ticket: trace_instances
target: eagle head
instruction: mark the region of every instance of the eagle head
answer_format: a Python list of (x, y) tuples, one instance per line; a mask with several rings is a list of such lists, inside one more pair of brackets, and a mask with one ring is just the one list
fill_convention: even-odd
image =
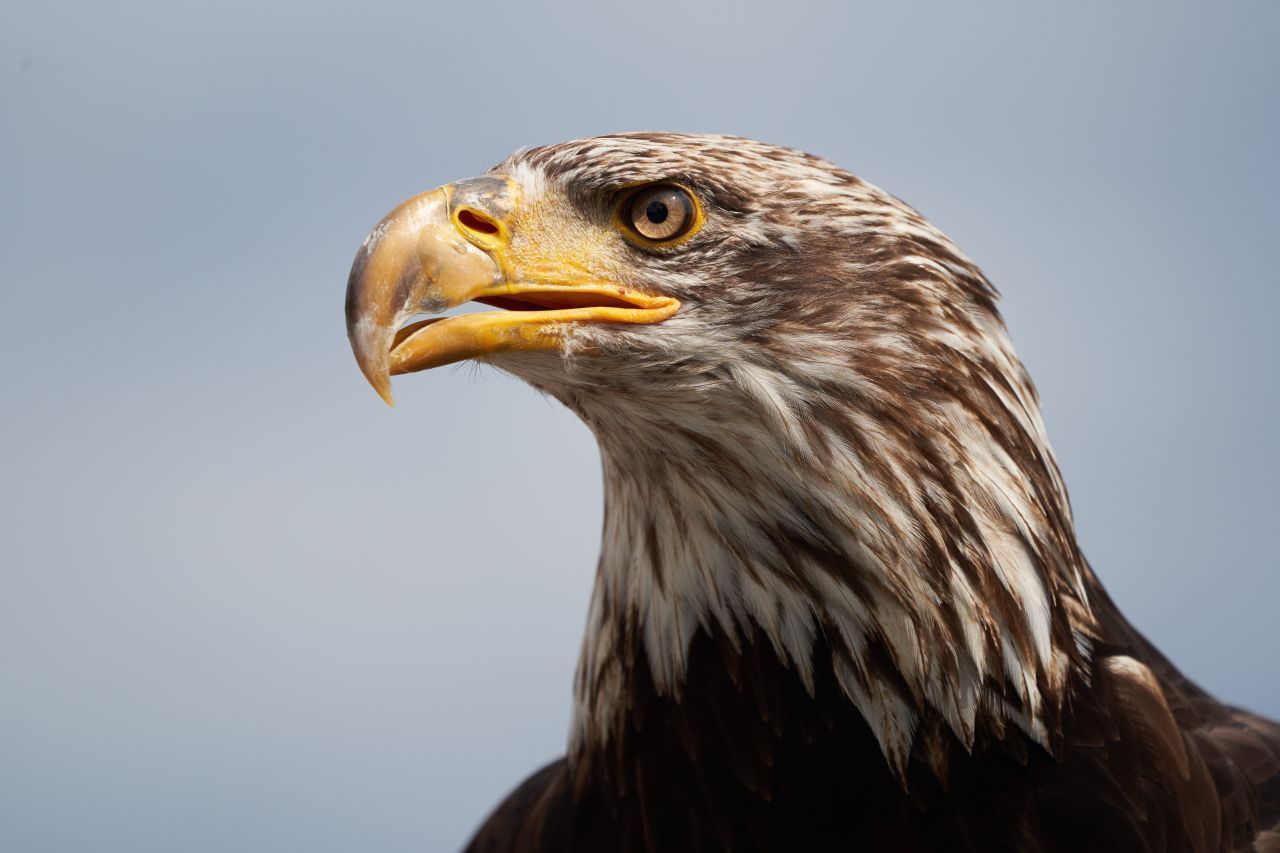
[[(780, 661), (812, 685), (817, 643), (843, 692), (869, 722), (891, 764), (903, 764), (922, 719), (937, 717), (968, 745), (979, 730), (1013, 724), (1041, 743), (1051, 742), (1072, 664), (1087, 652), (1093, 623), (1064, 487), (1043, 430), (1035, 391), (1014, 352), (996, 308), (996, 292), (973, 263), (914, 209), (822, 158), (728, 136), (633, 133), (518, 151), (486, 174), (415, 196), (392, 211), (368, 236), (352, 267), (345, 310), (349, 335), (360, 369), (389, 403), (390, 377), (472, 358), (513, 374), (561, 400), (591, 427), (602, 449), (606, 494), (604, 543), (578, 676), (575, 744), (607, 740), (623, 727), (630, 675), (643, 663), (657, 691), (679, 695), (691, 641), (701, 631), (735, 640), (755, 630), (767, 637)], [(425, 319), (471, 301), (495, 310)]]
[[(529, 380), (555, 395), (574, 399), (631, 390), (675, 393), (685, 387), (692, 404), (700, 403), (707, 379), (728, 366), (769, 385), (766, 374), (816, 381), (828, 370), (843, 384), (852, 359), (867, 378), (867, 394), (912, 393), (936, 384), (938, 347), (927, 342), (948, 336), (951, 349), (981, 348), (997, 321), (992, 287), (950, 242), (909, 207), (823, 159), (792, 150), (725, 136), (634, 133), (520, 151), (486, 174), (419, 195), (396, 208), (371, 233), (354, 262), (348, 290), (347, 321), (357, 360), (376, 389), (389, 400), (389, 376), (468, 359), (481, 360)], [(471, 318), (404, 323), (415, 315), (432, 314), (472, 301), (503, 309)]]

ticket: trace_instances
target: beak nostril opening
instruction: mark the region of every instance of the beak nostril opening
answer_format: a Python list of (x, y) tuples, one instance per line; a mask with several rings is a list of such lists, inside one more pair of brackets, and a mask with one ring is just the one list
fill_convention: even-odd
[(499, 231), (499, 226), (491, 219), (471, 209), (462, 209), (457, 216), (458, 224), (476, 233), (488, 236), (496, 235)]

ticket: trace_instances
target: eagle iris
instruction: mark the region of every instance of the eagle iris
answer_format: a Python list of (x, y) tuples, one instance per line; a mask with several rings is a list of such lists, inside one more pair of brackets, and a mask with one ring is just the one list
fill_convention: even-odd
[(623, 220), (636, 235), (648, 242), (658, 244), (670, 242), (684, 236), (690, 231), (696, 220), (694, 203), (689, 193), (679, 187), (663, 184), (642, 188), (631, 196), (626, 205)]

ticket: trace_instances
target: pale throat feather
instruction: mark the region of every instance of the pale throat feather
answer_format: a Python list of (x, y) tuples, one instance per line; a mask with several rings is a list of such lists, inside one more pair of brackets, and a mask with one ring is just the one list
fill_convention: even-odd
[[(699, 631), (736, 641), (755, 627), (764, 632), (779, 660), (812, 685), (816, 642), (830, 643), (835, 679), (876, 735), (889, 764), (900, 772), (910, 757), (922, 719), (932, 715), (969, 748), (980, 725), (999, 732), (1007, 723), (1046, 747), (1062, 708), (1071, 667), (1088, 655), (1093, 626), (1067, 502), (1031, 389), (997, 322), (988, 327), (982, 357), (1016, 380), (986, 396), (1001, 411), (978, 414), (959, 400), (937, 399), (914, 408), (912, 430), (851, 402), (865, 397), (866, 376), (791, 363), (784, 368), (728, 358), (688, 380), (698, 391), (654, 389), (607, 399), (575, 394), (566, 399), (596, 433), (602, 451), (606, 498), (602, 551), (578, 670), (570, 754), (609, 743), (624, 730), (632, 658), (644, 655), (658, 694), (679, 697), (691, 642)], [(868, 648), (885, 652), (896, 672), (878, 671)], [(1000, 429), (1014, 430), (1027, 452), (1014, 455)], [(844, 389), (838, 410), (831, 407), (833, 375)]]

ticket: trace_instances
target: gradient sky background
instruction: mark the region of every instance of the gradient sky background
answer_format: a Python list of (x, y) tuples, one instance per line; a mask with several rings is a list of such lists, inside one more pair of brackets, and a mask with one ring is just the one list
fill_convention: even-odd
[(574, 665), (597, 551), (601, 509), (597, 453), (590, 435), (568, 412), (509, 378), (463, 366), (398, 381), (396, 410), (386, 409), (359, 376), (346, 342), (341, 308), (348, 265), (368, 229), (402, 197), (482, 170), (517, 147), (618, 130), (657, 129), (737, 133), (821, 153), (909, 201), (953, 237), (1002, 290), (1013, 337), (1038, 384), (1088, 556), (1128, 615), (1193, 677), (1234, 702), (1280, 716), (1276, 482), (1280, 482), (1276, 248), (1280, 237), (1280, 6), (1273, 2), (1121, 4), (560, 4), (540, 11), (531, 4), (119, 3), (6, 0), (0, 32), (0, 432), (0, 849), (7, 851), (430, 851), (455, 849), (510, 786), (564, 748)]

